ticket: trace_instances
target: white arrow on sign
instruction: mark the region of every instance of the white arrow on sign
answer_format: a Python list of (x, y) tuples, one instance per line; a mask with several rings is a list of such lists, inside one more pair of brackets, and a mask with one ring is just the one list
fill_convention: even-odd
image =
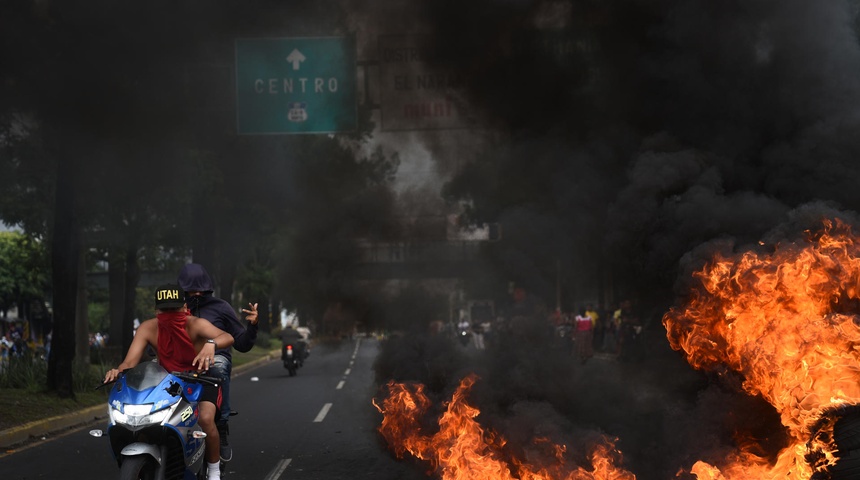
[(296, 49), (293, 49), (290, 54), (286, 58), (286, 60), (291, 63), (294, 70), (299, 70), (301, 62), (305, 61), (306, 57), (302, 53)]

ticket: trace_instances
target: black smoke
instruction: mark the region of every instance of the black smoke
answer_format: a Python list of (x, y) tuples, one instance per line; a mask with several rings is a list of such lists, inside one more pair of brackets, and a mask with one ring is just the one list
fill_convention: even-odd
[[(153, 217), (141, 204), (152, 204), (150, 185), (176, 166), (170, 188), (195, 195), (197, 216), (170, 220), (206, 237), (219, 224), (233, 249), (208, 245), (212, 260), (248, 244), (242, 227), (273, 216), (258, 203), (294, 206), (281, 220), (287, 223), (298, 210), (312, 225), (321, 199), (295, 187), (329, 179), (316, 163), (303, 167), (293, 160), (304, 153), (311, 161), (327, 153), (313, 140), (236, 139), (233, 134), (231, 57), (234, 37), (357, 35), (360, 60), (377, 61), (377, 35), (424, 33), (434, 66), (458, 74), (460, 99), (481, 120), (480, 153), (450, 153), (444, 133), (423, 140), (449, 181), (444, 192), (450, 200), (468, 200), (473, 219), (502, 223), (504, 238), (490, 249), (495, 286), (513, 280), (551, 306), (559, 276), (566, 311), (595, 296), (595, 279), (611, 278), (612, 294), (604, 292), (606, 303), (636, 296), (648, 321), (638, 362), (622, 363), (595, 359), (581, 367), (561, 351), (546, 348), (553, 334), (542, 329), (546, 312), (535, 313), (535, 326), (492, 345), (485, 356), (473, 358), (421, 330), (389, 343), (376, 369), (381, 383), (387, 379), (425, 381), (442, 401), (464, 374), (474, 371), (481, 377), (473, 395), (487, 415), (481, 419), (521, 440), (553, 424), (553, 437), (574, 443), (581, 432), (601, 432), (618, 437), (629, 467), (642, 478), (667, 479), (700, 457), (732, 450), (738, 431), (758, 439), (768, 455), (780, 445), (780, 424), (761, 401), (737, 393), (737, 377), (692, 371), (668, 346), (658, 319), (712, 248), (736, 248), (778, 235), (792, 236), (826, 216), (849, 216), (860, 209), (859, 58), (856, 1), (752, 0), (457, 0), (382, 0), (293, 2), (261, 1), (234, 3), (219, 1), (160, 2), (153, 7), (110, 2), (9, 2), (3, 16), (3, 64), (16, 78), (4, 78), (3, 107), (29, 98), (28, 108), (44, 114), (61, 138), (49, 148), (83, 160), (86, 190), (106, 193), (91, 197), (89, 213), (97, 217), (113, 206), (140, 219)], [(297, 255), (304, 257), (319, 238), (338, 239), (338, 229), (303, 241)]]
[[(420, 31), (434, 33), (428, 47), (441, 67), (455, 69), (466, 79), (467, 102), (488, 119), (488, 128), (501, 132), (498, 140), (452, 177), (445, 191), (451, 198), (468, 199), (475, 219), (501, 221), (508, 234), (495, 249), (502, 272), (553, 304), (556, 269), (587, 277), (610, 272), (615, 294), (637, 296), (649, 321), (642, 355), (635, 364), (592, 361), (585, 366), (573, 366), (569, 357), (547, 350), (545, 337), (523, 335), (464, 364), (462, 371), (476, 371), (481, 377), (472, 396), (486, 414), (480, 418), (522, 440), (540, 429), (534, 417), (546, 418), (561, 439), (570, 440), (574, 432), (597, 431), (617, 436), (629, 469), (643, 479), (669, 479), (699, 459), (717, 461), (744, 439), (754, 439), (764, 457), (773, 456), (786, 441), (779, 419), (766, 402), (740, 393), (740, 379), (727, 372), (696, 372), (669, 349), (659, 319), (676, 297), (688, 293), (690, 274), (718, 249), (737, 251), (798, 236), (830, 217), (853, 222), (860, 205), (858, 194), (860, 137), (853, 134), (860, 126), (860, 46), (857, 35), (858, 3), (846, 0), (823, 4), (798, 1), (573, 1), (410, 2), (411, 18)], [(459, 377), (453, 371), (445, 388), (435, 383), (441, 401), (453, 388)], [(562, 303), (565, 308), (578, 307), (584, 296), (574, 293)], [(381, 376), (393, 372), (384, 362), (377, 367)], [(568, 277), (568, 289), (582, 286)], [(545, 318), (537, 318), (535, 328), (543, 328)]]

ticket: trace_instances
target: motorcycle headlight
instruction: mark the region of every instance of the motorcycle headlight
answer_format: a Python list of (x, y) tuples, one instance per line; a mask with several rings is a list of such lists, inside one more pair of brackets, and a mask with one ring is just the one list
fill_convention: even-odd
[(123, 412), (117, 409), (111, 409), (111, 420), (115, 423), (119, 423), (134, 426), (139, 426), (156, 424), (160, 424), (169, 418), (170, 413), (173, 409), (172, 406), (150, 413), (153, 404), (134, 405), (130, 404), (124, 404)]

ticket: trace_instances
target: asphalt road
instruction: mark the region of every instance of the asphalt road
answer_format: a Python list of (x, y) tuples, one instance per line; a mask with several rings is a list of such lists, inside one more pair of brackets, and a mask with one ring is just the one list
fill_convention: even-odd
[[(398, 461), (385, 449), (375, 430), (381, 417), (370, 402), (375, 392), (372, 365), (378, 350), (378, 342), (373, 339), (363, 338), (358, 341), (346, 341), (338, 348), (314, 348), (311, 356), (295, 377), (289, 377), (286, 369), (276, 360), (234, 376), (232, 383), (232, 404), (239, 414), (231, 419), (231, 441), (234, 451), (233, 460), (227, 464), (225, 478), (233, 480), (328, 479), (426, 479), (422, 468), (414, 463)], [(109, 449), (107, 437), (95, 438), (88, 434), (88, 429), (105, 427), (99, 424), (76, 430), (51, 440), (35, 444), (0, 459), (0, 478), (7, 480), (42, 479), (86, 480), (111, 478), (120, 473)]]

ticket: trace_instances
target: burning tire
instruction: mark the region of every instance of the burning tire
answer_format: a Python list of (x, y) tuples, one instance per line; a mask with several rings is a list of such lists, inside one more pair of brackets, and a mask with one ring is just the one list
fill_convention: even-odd
[(834, 440), (841, 452), (849, 452), (860, 449), (860, 412), (855, 411), (850, 414), (839, 419), (834, 426)]
[(847, 480), (860, 478), (860, 406), (853, 405), (836, 408), (826, 413), (821, 418), (821, 425), (832, 424), (832, 441), (836, 447), (838, 456), (835, 464), (826, 468), (826, 473), (822, 472), (813, 476), (811, 480)]
[(860, 450), (853, 450), (844, 455), (841, 455), (835, 465), (831, 466), (828, 470), (830, 474), (830, 480), (847, 480), (860, 478)]

